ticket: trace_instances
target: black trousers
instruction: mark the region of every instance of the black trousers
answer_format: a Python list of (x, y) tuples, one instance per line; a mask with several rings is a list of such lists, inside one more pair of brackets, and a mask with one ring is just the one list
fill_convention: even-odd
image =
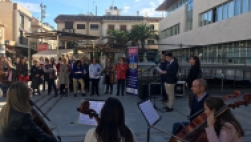
[(163, 100), (167, 100), (167, 95), (165, 87), (165, 81), (161, 81), (161, 90), (162, 88), (161, 92), (162, 98)]
[(110, 80), (110, 76), (108, 75), (106, 76), (105, 77), (106, 83), (105, 81), (106, 87), (106, 92), (109, 92), (109, 88), (110, 88), (110, 92), (113, 92), (113, 84), (111, 84)]
[(85, 85), (85, 90), (89, 91), (89, 83), (90, 79), (89, 78), (89, 74), (88, 74), (83, 77), (83, 78)]
[[(45, 82), (47, 81), (43, 80), (42, 82), (43, 86), (43, 92), (45, 92)], [(48, 84), (47, 83), (47, 85), (48, 85)]]
[(120, 90), (121, 87), (121, 94), (123, 95), (124, 94), (125, 80), (126, 79), (118, 79), (117, 82), (117, 94), (119, 94)]
[(70, 92), (73, 92), (73, 81), (72, 74), (70, 74), (69, 79), (69, 88)]
[(56, 94), (56, 87), (55, 80), (53, 79), (49, 79), (48, 81), (47, 79), (48, 89), (48, 94), (50, 94), (52, 90), (53, 89)]
[(98, 96), (99, 94), (99, 80), (101, 79), (92, 79), (92, 94), (94, 94), (94, 88), (96, 93)]

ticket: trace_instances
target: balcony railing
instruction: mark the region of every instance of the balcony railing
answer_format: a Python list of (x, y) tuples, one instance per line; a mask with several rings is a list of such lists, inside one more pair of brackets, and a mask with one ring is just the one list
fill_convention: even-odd
[(28, 45), (28, 38), (23, 37), (19, 37), (19, 44), (26, 45)]

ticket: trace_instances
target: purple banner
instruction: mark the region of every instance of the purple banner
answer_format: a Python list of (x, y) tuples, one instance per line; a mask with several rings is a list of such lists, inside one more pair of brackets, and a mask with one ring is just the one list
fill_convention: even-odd
[(129, 66), (129, 69), (126, 80), (126, 93), (129, 94), (134, 95), (138, 95), (138, 47), (128, 47), (127, 50), (127, 62)]

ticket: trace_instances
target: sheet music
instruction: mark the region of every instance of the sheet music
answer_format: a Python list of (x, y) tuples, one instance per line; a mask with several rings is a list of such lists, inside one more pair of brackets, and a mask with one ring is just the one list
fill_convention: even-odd
[(162, 68), (161, 70), (158, 66), (156, 68), (160, 74), (162, 72)]
[[(79, 118), (79, 124), (91, 125), (95, 125), (96, 127), (97, 123), (96, 121), (95, 118), (92, 118), (92, 120), (89, 116), (89, 115), (84, 114), (80, 113)], [(90, 109), (94, 109), (99, 115), (100, 113), (102, 108), (105, 102), (103, 101), (89, 101), (90, 105)]]
[(150, 125), (153, 125), (160, 117), (156, 111), (155, 110), (150, 100), (146, 101), (140, 104), (139, 105), (140, 108), (147, 121)]

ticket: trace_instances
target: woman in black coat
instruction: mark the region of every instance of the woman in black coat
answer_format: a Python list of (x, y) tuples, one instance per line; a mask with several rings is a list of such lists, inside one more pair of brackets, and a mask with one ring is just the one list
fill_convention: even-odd
[(40, 96), (40, 92), (39, 87), (42, 82), (41, 76), (43, 75), (43, 70), (40, 65), (38, 61), (36, 60), (33, 61), (34, 65), (31, 67), (30, 71), (32, 80), (31, 85), (32, 90), (33, 88), (33, 94), (34, 96), (35, 92), (34, 90), (37, 89), (37, 92)]
[[(189, 71), (186, 81), (186, 87), (190, 89), (192, 88), (192, 84), (194, 80), (201, 77), (201, 69), (199, 57), (195, 56), (191, 56), (189, 61), (191, 65), (191, 69), (190, 67)], [(189, 106), (190, 108), (192, 97), (193, 99), (193, 95), (191, 92), (189, 95)]]

